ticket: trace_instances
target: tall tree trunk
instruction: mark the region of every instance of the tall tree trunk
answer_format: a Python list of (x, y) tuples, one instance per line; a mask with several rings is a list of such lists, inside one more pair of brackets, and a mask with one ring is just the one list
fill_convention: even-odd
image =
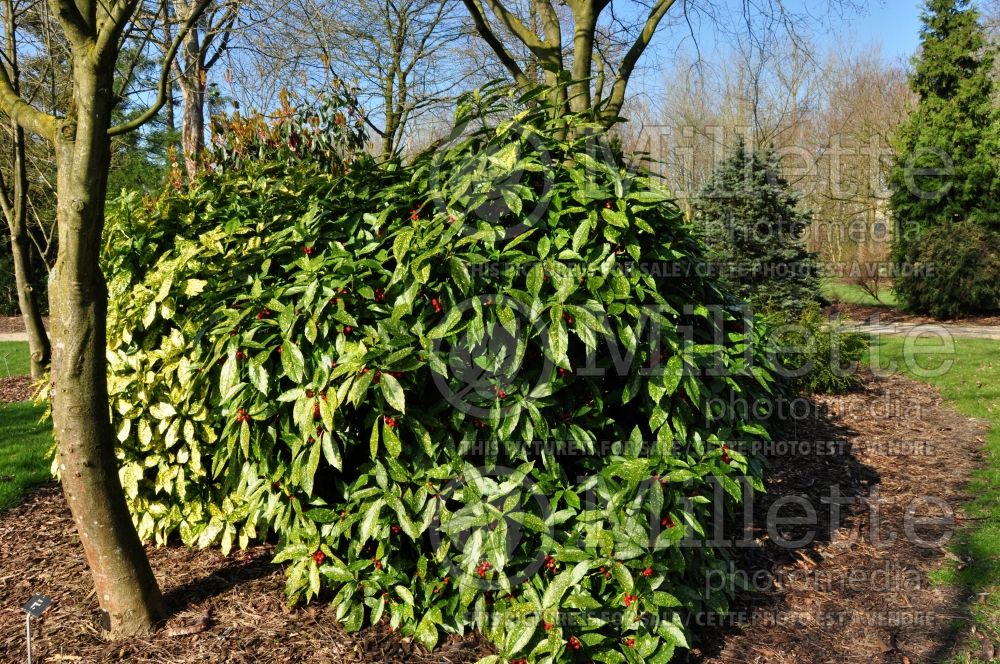
[(182, 95), (182, 101), (181, 138), (185, 164), (189, 178), (193, 178), (197, 172), (201, 153), (204, 147), (204, 141), (205, 121), (204, 117), (205, 95), (205, 87), (201, 73), (190, 76), (186, 75), (179, 77), (179, 85)]
[[(51, 350), (48, 335), (44, 327), (37, 294), (32, 282), (33, 273), (30, 254), (32, 247), (27, 228), (26, 215), (26, 204), (22, 203), (15, 194), (15, 209), (8, 219), (11, 236), (11, 245), (19, 307), (28, 337), (31, 373), (33, 379), (41, 378), (49, 366)], [(20, 179), (20, 174), (15, 167), (14, 177)]]
[[(12, 128), (14, 160), (9, 187), (3, 194), (5, 198), (3, 207), (11, 235), (11, 245), (19, 307), (28, 337), (31, 376), (35, 379), (41, 378), (49, 365), (51, 349), (48, 336), (43, 324), (37, 293), (34, 287), (31, 254), (32, 247), (27, 226), (28, 204), (28, 181), (24, 129), (14, 122)], [(9, 76), (15, 93), (19, 93), (20, 79), (18, 61), (16, 27), (13, 4), (9, 0), (4, 3), (5, 15), (6, 59), (10, 72)]]
[(85, 49), (73, 52), (74, 109), (60, 125), (55, 138), (57, 169), (59, 253), (50, 287), (53, 344), (52, 373), (52, 413), (63, 489), (95, 581), (97, 598), (113, 638), (145, 633), (165, 617), (164, 602), (129, 513), (119, 478), (109, 414), (105, 355), (106, 341), (107, 287), (99, 266), (110, 148), (108, 134), (111, 118), (114, 64), (118, 53), (110, 52), (98, 59)]

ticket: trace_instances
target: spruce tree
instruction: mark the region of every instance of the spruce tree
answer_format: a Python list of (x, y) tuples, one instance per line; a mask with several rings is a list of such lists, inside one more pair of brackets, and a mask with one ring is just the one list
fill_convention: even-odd
[(820, 299), (815, 256), (806, 249), (802, 236), (810, 221), (810, 215), (798, 208), (799, 197), (781, 175), (773, 150), (748, 151), (741, 141), (732, 156), (721, 163), (701, 191), (696, 207), (696, 222), (708, 249), (707, 258), (741, 297), (760, 309), (797, 312)]
[(891, 189), (890, 208), (896, 222), (894, 256), (898, 262), (910, 253), (909, 249), (928, 228), (953, 222), (975, 222), (994, 227), (1000, 225), (1000, 200), (998, 120), (992, 97), (993, 52), (980, 22), (979, 13), (964, 0), (928, 0), (922, 17), (921, 48), (913, 63), (915, 67), (909, 84), (918, 97), (917, 106), (900, 129), (895, 141), (896, 163), (889, 176)]

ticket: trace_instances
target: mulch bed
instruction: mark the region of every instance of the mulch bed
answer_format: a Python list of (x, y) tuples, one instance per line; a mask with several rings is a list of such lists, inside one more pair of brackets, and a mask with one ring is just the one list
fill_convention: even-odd
[(16, 376), (10, 377), (0, 378), (0, 403), (8, 403), (26, 401), (31, 399), (35, 392), (33, 383), (30, 376)]
[[(960, 588), (932, 585), (927, 575), (957, 557), (934, 540), (961, 527), (961, 504), (970, 498), (965, 491), (972, 472), (982, 465), (982, 445), (986, 424), (957, 414), (943, 405), (936, 389), (900, 376), (881, 378), (866, 376), (862, 390), (845, 396), (817, 396), (811, 401), (828, 414), (800, 422), (788, 438), (797, 441), (845, 441), (850, 451), (838, 455), (792, 453), (771, 457), (769, 490), (754, 507), (756, 547), (739, 551), (739, 567), (765, 581), (754, 584), (764, 592), (742, 595), (721, 629), (707, 630), (696, 661), (715, 664), (745, 662), (791, 663), (798, 662), (830, 663), (863, 662), (871, 664), (943, 661), (966, 649), (968, 606)], [(782, 546), (760, 527), (774, 501), (802, 495), (818, 512), (815, 541), (802, 547)], [(916, 517), (944, 517), (945, 524), (918, 526), (912, 530), (925, 544), (907, 536), (904, 515), (912, 505)], [(831, 525), (831, 487), (845, 500), (838, 523)], [(788, 527), (784, 537), (798, 539), (809, 527)], [(927, 496), (942, 502), (940, 507), (924, 502)], [(980, 644), (977, 639), (968, 647), (978, 654)]]
[[(225, 557), (215, 550), (194, 550), (179, 546), (147, 549), (151, 563), (173, 614), (166, 625), (151, 637), (108, 644), (98, 631), (98, 608), (75, 528), (59, 488), (52, 485), (34, 492), (26, 502), (3, 515), (0, 525), (0, 653), (6, 653), (5, 662), (25, 661), (24, 615), (19, 608), (34, 592), (53, 596), (52, 608), (34, 623), (33, 654), (36, 662), (107, 662), (248, 664), (281, 663), (337, 664), (353, 662), (470, 663), (487, 653), (485, 643), (475, 636), (450, 641), (431, 654), (388, 633), (384, 627), (372, 628), (357, 635), (346, 635), (340, 627), (329, 604), (319, 603), (291, 611), (284, 602), (284, 571), (269, 562), (274, 550), (267, 544)], [(192, 629), (196, 634), (171, 636)]]
[(883, 324), (901, 323), (910, 324), (948, 324), (968, 326), (1000, 326), (1000, 315), (971, 315), (945, 320), (937, 319), (932, 317), (910, 314), (895, 308), (857, 304), (841, 303), (826, 306), (824, 310), (828, 317), (859, 323), (868, 323), (877, 321)]
[[(967, 616), (966, 598), (955, 588), (930, 586), (927, 575), (955, 557), (942, 546), (919, 546), (903, 533), (903, 513), (919, 496), (934, 496), (958, 511), (970, 473), (981, 464), (982, 423), (947, 410), (935, 389), (902, 377), (865, 378), (863, 389), (849, 396), (812, 398), (813, 415), (789, 424), (788, 441), (796, 441), (795, 454), (776, 446), (770, 453), (769, 493), (755, 499), (751, 546), (738, 548), (737, 565), (751, 580), (755, 571), (772, 580), (758, 592), (741, 594), (729, 617), (702, 629), (689, 661), (705, 664), (748, 662), (865, 662), (870, 664), (938, 661), (961, 649), (962, 630), (953, 627)], [(343, 633), (326, 603), (293, 610), (285, 608), (282, 571), (269, 564), (271, 549), (265, 545), (225, 558), (216, 551), (196, 551), (174, 546), (149, 550), (152, 565), (175, 612), (166, 627), (148, 638), (110, 644), (100, 638), (96, 603), (77, 537), (59, 490), (51, 486), (33, 493), (23, 504), (0, 517), (0, 650), (13, 662), (24, 660), (24, 618), (18, 607), (34, 592), (54, 596), (54, 605), (36, 624), (35, 661), (215, 663), (472, 662), (490, 650), (477, 636), (452, 641), (430, 654), (377, 626), (354, 636)], [(780, 545), (779, 539), (800, 537), (810, 527), (792, 524), (768, 534), (766, 514), (776, 500), (802, 495), (819, 513), (814, 542), (797, 548)], [(830, 496), (834, 486), (846, 503), (836, 524), (822, 498)], [(919, 526), (916, 533), (929, 540), (955, 525)], [(173, 636), (191, 624), (205, 629), (193, 635)], [(936, 514), (924, 505), (916, 513), (922, 517)], [(895, 541), (879, 546), (875, 534)]]
[[(25, 332), (25, 329), (22, 316), (0, 316), (0, 334), (17, 333), (21, 333)], [(43, 322), (47, 325), (49, 320), (46, 317)]]

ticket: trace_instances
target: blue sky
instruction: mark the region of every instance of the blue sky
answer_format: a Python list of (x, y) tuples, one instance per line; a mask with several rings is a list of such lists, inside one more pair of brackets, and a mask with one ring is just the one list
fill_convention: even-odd
[[(861, 6), (849, 8), (831, 0), (752, 0), (752, 6), (776, 7), (780, 1), (785, 10), (801, 18), (798, 24), (815, 49), (817, 57), (822, 60), (825, 51), (847, 51), (859, 53), (878, 47), (885, 63), (908, 66), (910, 58), (918, 49), (922, 0), (885, 0), (865, 3)], [(742, 12), (743, 0), (720, 0), (716, 3), (694, 4), (690, 7), (712, 7), (712, 15), (696, 10), (690, 17), (690, 26), (679, 12), (670, 13), (642, 60), (630, 86), (632, 92), (656, 97), (664, 81), (677, 63), (689, 63), (694, 56), (696, 43), (701, 58), (708, 66), (731, 67), (730, 55), (734, 39), (746, 37), (747, 31)], [(640, 11), (632, 2), (622, 5), (624, 15)], [(638, 12), (628, 18), (638, 19)], [(757, 26), (763, 32), (768, 28)], [(772, 28), (780, 34), (780, 28)]]
[[(873, 43), (881, 43), (884, 57), (892, 62), (898, 59), (906, 60), (916, 51), (919, 41), (921, 3), (911, 0), (887, 0), (881, 3), (870, 3), (866, 13), (844, 21), (841, 30), (829, 33), (834, 37), (846, 37), (854, 41), (857, 46)], [(828, 40), (828, 46), (836, 46)]]

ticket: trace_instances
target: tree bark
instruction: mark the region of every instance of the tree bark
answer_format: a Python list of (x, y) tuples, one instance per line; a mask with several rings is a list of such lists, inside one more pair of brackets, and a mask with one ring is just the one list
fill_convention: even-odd
[(99, 264), (110, 151), (108, 132), (111, 120), (115, 48), (99, 58), (82, 49), (73, 53), (74, 109), (60, 124), (55, 136), (57, 169), (59, 253), (50, 287), (53, 347), (52, 368), (52, 415), (58, 448), (57, 458), (63, 489), (95, 581), (97, 598), (113, 639), (148, 632), (166, 616), (163, 599), (131, 518), (119, 478), (108, 406), (105, 354), (106, 336), (107, 289)]
[(194, 64), (190, 70), (185, 72), (178, 80), (182, 95), (181, 142), (184, 160), (189, 179), (193, 179), (199, 168), (200, 157), (205, 145), (204, 141), (205, 125), (205, 87), (203, 70)]
[[(11, 245), (14, 267), (19, 309), (27, 332), (30, 357), (30, 367), (32, 379), (41, 379), (49, 366), (51, 351), (48, 335), (43, 324), (37, 293), (32, 283), (32, 270), (30, 253), (32, 248), (27, 229), (26, 216), (26, 207), (17, 202), (17, 209), (8, 220), (11, 234)], [(20, 174), (15, 171), (14, 177), (19, 178)]]

